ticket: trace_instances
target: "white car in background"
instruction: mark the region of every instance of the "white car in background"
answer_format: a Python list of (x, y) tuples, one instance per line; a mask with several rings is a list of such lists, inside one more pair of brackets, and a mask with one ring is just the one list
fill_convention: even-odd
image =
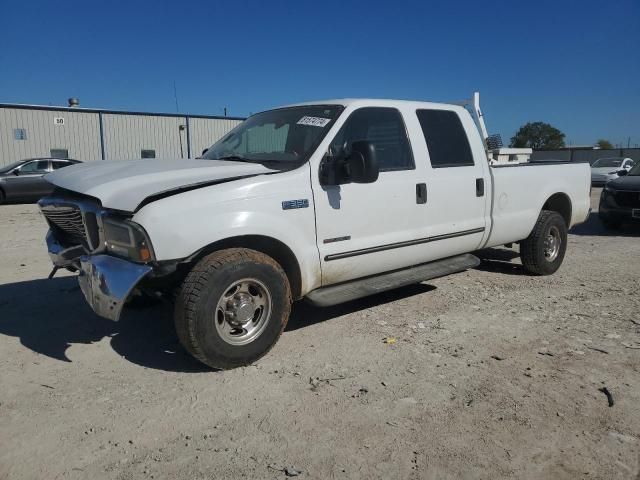
[(610, 180), (618, 178), (618, 172), (622, 170), (630, 170), (635, 164), (634, 160), (630, 158), (620, 157), (609, 157), (605, 158), (601, 158), (595, 161), (591, 166), (591, 178), (592, 184), (603, 185)]

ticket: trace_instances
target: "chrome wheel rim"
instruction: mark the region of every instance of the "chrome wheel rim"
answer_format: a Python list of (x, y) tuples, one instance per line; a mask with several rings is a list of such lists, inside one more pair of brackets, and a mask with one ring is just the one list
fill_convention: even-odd
[(244, 345), (253, 341), (261, 335), (268, 323), (272, 309), (272, 302), (270, 293), (266, 286), (257, 279), (247, 278), (232, 283), (221, 296), (217, 304), (213, 319), (217, 332), (226, 343), (233, 345)]
[(559, 229), (555, 226), (551, 226), (547, 235), (544, 241), (544, 250), (543, 248), (545, 259), (550, 262), (553, 262), (558, 256), (562, 242)]

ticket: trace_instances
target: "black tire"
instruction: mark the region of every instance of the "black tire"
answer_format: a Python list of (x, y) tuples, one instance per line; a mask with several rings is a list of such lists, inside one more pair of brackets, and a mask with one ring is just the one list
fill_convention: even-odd
[[(201, 259), (187, 275), (177, 295), (174, 318), (178, 338), (187, 351), (204, 364), (216, 369), (227, 369), (250, 364), (262, 357), (275, 345), (288, 321), (292, 302), (288, 278), (279, 264), (269, 256), (253, 250), (241, 248), (233, 248), (215, 252)], [(248, 312), (255, 308), (253, 317), (241, 325), (236, 328), (227, 315), (235, 315), (235, 319)], [(248, 328), (254, 328), (256, 337), (251, 339), (245, 344), (233, 344), (228, 342), (242, 341), (243, 337), (249, 338)], [(255, 307), (254, 299), (269, 305)], [(255, 291), (249, 295), (252, 285)], [(227, 306), (233, 303), (234, 310)], [(228, 307), (220, 308), (221, 303)], [(236, 284), (240, 290), (234, 290)], [(243, 287), (248, 282), (249, 287)]]
[[(529, 237), (520, 243), (520, 254), (523, 265), (526, 271), (531, 274), (538, 275), (549, 275), (554, 273), (558, 270), (562, 263), (565, 255), (567, 243), (567, 227), (564, 219), (559, 213), (551, 211), (543, 210), (540, 215)], [(556, 248), (555, 242), (559, 240)], [(550, 240), (551, 237), (557, 240)]]
[(1, 188), (0, 191), (0, 204), (3, 204), (5, 200), (5, 194), (3, 190)]
[(599, 213), (599, 218), (604, 227), (608, 229), (617, 230), (621, 228), (621, 223), (619, 220), (615, 220), (606, 215)]

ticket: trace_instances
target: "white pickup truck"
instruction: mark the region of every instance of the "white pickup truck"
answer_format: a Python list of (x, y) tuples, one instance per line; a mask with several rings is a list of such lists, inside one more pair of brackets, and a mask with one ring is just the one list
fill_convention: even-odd
[(98, 315), (117, 321), (125, 302), (137, 296), (162, 294), (175, 300), (175, 325), (181, 343), (194, 357), (214, 368), (229, 368), (254, 362), (273, 346), (287, 324), (292, 301), (304, 298), (321, 307), (472, 268), (480, 262), (470, 251), (518, 242), (524, 269), (534, 275), (555, 273), (564, 259), (568, 228), (585, 220), (589, 212), (590, 173), (588, 164), (526, 164), (491, 166), (487, 157), (484, 123), (478, 107), (470, 110), (458, 105), (392, 100), (348, 99), (299, 104), (255, 114), (227, 134), (196, 160), (151, 160), (88, 162), (49, 174), (46, 179), (58, 188), (39, 205), (50, 226), (46, 242), (55, 267), (79, 272), (79, 283), (88, 302)]

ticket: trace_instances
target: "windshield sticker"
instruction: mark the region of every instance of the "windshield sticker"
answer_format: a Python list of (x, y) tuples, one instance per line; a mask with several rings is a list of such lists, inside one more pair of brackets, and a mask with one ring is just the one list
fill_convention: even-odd
[(306, 125), (320, 127), (325, 127), (332, 119), (325, 118), (308, 116), (303, 116), (296, 124), (302, 125)]

